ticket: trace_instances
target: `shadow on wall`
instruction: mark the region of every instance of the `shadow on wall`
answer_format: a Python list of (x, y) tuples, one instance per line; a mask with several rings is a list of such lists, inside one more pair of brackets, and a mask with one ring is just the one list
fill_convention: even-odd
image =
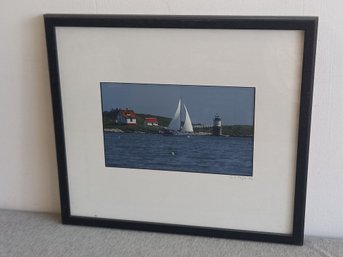
[(59, 197), (57, 171), (52, 112), (48, 66), (43, 16), (37, 16), (21, 21), (19, 35), (20, 45), (20, 65), (17, 72), (18, 79), (17, 83), (20, 88), (19, 98), (16, 102), (21, 105), (21, 124), (19, 132), (20, 134), (20, 151), (18, 158), (23, 161), (21, 175), (25, 177), (21, 180), (20, 190), (24, 191), (21, 195), (32, 199), (27, 199), (23, 198), (20, 208), (52, 212), (59, 212)]

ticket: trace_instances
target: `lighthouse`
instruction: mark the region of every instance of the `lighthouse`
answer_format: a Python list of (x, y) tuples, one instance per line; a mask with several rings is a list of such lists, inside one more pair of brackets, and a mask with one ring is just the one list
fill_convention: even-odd
[(222, 134), (222, 122), (220, 116), (217, 114), (213, 120), (213, 129), (212, 134), (215, 136), (221, 136)]

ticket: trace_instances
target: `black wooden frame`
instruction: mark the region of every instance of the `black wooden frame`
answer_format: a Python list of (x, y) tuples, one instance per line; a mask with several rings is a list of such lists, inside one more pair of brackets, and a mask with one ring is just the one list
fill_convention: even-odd
[[(62, 222), (67, 224), (108, 227), (137, 230), (161, 232), (238, 239), (303, 245), (305, 208), (308, 160), (310, 136), (310, 129), (315, 58), (318, 17), (290, 17), (238, 16), (155, 16), (133, 15), (84, 15), (62, 14), (45, 14), (44, 18), (51, 88), (53, 110), (58, 167)], [(304, 30), (304, 43), (300, 111), (299, 119), (295, 193), (293, 217), (293, 234), (282, 234), (203, 227), (172, 224), (166, 224), (125, 220), (96, 218), (90, 217), (72, 216), (70, 210), (68, 179), (62, 107), (58, 60), (57, 55), (57, 47), (55, 27), (117, 27), (140, 28), (155, 28), (204, 29), (245, 29), (268, 30)]]

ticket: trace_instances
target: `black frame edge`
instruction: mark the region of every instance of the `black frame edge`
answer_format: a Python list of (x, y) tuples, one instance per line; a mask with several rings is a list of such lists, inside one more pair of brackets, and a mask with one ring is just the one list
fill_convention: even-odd
[(317, 40), (318, 18), (312, 18), (306, 25), (304, 37), (303, 63), (302, 76), (303, 74), (302, 80), (300, 105), (299, 120), (297, 156), (296, 171), (295, 195), (294, 202), (293, 227), (294, 240), (298, 244), (303, 246), (304, 234), (305, 212), (308, 168), (309, 150), (310, 142), (311, 120), (312, 110), (313, 90), (315, 67), (316, 44)]
[[(170, 28), (203, 29), (251, 29), (302, 30), (307, 23), (310, 23), (318, 17), (307, 16), (309, 17), (289, 16), (218, 16), (196, 15), (111, 15), (76, 14), (45, 14), (44, 19), (52, 23), (56, 26), (91, 27), (123, 27), (146, 28)], [(226, 23), (230, 20), (229, 25)]]
[(46, 16), (44, 16), (44, 22), (48, 56), (48, 61), (50, 81), (51, 98), (53, 110), (54, 129), (55, 133), (56, 154), (58, 167), (59, 190), (60, 196), (60, 202), (62, 221), (63, 222), (70, 217), (70, 210), (69, 189), (67, 171), (67, 163), (65, 143), (64, 128), (63, 116), (62, 101), (60, 87), (59, 68), (58, 64), (57, 51), (57, 46), (55, 30), (55, 24)]
[(269, 233), (250, 231), (245, 231), (226, 229), (205, 227), (173, 224), (159, 223), (140, 221), (134, 221), (111, 219), (76, 216), (69, 216), (63, 220), (63, 224), (81, 226), (112, 228), (148, 232), (153, 232), (185, 235), (205, 237), (221, 238), (252, 241), (287, 244), (297, 245), (292, 235), (287, 235), (275, 233)]

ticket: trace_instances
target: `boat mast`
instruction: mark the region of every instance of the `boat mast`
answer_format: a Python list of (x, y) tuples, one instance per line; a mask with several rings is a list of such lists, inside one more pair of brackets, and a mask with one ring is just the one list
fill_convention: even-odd
[(177, 130), (181, 131), (182, 127), (182, 115), (181, 117), (182, 113), (182, 99), (180, 95), (179, 100), (179, 102), (181, 107), (179, 111), (180, 111), (179, 116), (180, 116), (180, 120), (179, 129)]

